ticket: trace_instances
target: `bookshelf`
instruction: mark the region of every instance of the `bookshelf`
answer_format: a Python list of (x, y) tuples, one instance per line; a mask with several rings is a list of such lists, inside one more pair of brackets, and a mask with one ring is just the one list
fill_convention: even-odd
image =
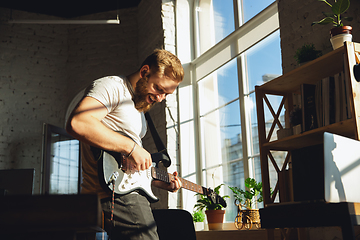
[[(353, 66), (360, 62), (358, 55), (360, 51), (360, 44), (351, 42), (345, 42), (343, 47), (337, 49), (264, 84), (260, 86), (255, 87), (257, 110), (260, 157), (262, 176), (264, 203), (265, 212), (271, 212), (274, 205), (278, 206), (295, 207), (299, 203), (294, 202), (291, 175), (291, 151), (302, 148), (322, 144), (324, 132), (328, 132), (354, 139), (360, 140), (360, 83), (356, 81), (353, 72)], [(349, 100), (347, 104), (349, 108), (351, 117), (331, 124), (319, 127), (280, 139), (276, 139), (276, 126), (280, 128), (290, 127), (289, 117), (294, 105), (294, 94), (301, 94), (301, 84), (316, 84), (323, 79), (337, 74), (342, 72), (348, 87)], [(278, 176), (274, 194), (270, 196), (270, 179), (269, 168), (270, 164), (273, 164)], [(287, 155), (284, 162), (283, 166), (277, 166), (272, 154), (277, 151), (285, 151)], [(280, 96), (282, 99), (281, 104), (275, 109), (267, 98), (271, 95)], [(265, 109), (269, 109), (273, 116), (273, 121), (270, 123), (265, 123)], [(283, 107), (285, 110), (285, 126), (282, 126), (279, 119), (279, 113)], [(280, 203), (274, 203), (276, 194), (280, 197)], [(272, 227), (276, 226), (276, 221), (272, 221)], [(269, 124), (271, 128), (266, 128)], [(278, 227), (282, 227), (280, 223)]]

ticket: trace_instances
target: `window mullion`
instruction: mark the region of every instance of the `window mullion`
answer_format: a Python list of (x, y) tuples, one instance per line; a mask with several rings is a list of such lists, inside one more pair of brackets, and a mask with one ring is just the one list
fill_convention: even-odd
[(246, 116), (246, 111), (245, 90), (247, 85), (246, 83), (247, 79), (246, 76), (245, 59), (242, 53), (237, 59), (237, 66), (238, 78), (239, 84), (238, 82), (239, 92), (239, 103), (240, 111), (241, 127), (242, 141), (243, 157), (244, 173), (244, 177), (245, 179), (249, 177), (249, 163), (248, 158), (249, 154), (248, 149), (249, 149), (248, 144), (249, 143), (248, 138), (248, 121), (246, 121), (247, 117)]
[(202, 173), (202, 168), (203, 168), (202, 164), (201, 143), (201, 136), (200, 115), (200, 111), (199, 99), (199, 95), (197, 86), (197, 82), (193, 80), (196, 79), (196, 74), (194, 70), (194, 65), (190, 65), (190, 75), (192, 79), (191, 81), (193, 90), (193, 102), (194, 130), (194, 142), (195, 146), (194, 151), (195, 151), (196, 167), (196, 179), (198, 184), (204, 185), (204, 181)]

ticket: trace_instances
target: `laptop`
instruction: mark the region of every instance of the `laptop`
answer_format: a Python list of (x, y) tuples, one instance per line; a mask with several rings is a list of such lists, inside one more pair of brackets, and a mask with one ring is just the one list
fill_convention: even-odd
[(360, 202), (360, 141), (359, 141), (331, 133), (325, 132), (324, 135), (324, 186), (325, 202)]

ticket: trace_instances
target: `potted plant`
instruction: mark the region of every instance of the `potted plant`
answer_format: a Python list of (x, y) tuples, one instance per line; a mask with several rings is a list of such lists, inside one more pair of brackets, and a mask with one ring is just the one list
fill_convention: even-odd
[(341, 17), (341, 14), (345, 13), (349, 8), (350, 4), (350, 0), (333, 0), (335, 1), (332, 5), (326, 0), (318, 0), (325, 3), (330, 7), (332, 12), (328, 13), (323, 13), (325, 17), (319, 21), (313, 22), (312, 25), (318, 24), (325, 25), (331, 23), (333, 24), (333, 28), (330, 31), (330, 40), (332, 44), (334, 50), (342, 46), (344, 41), (352, 41), (352, 26), (344, 26), (342, 19), (343, 20), (351, 21), (354, 18), (350, 17)]
[[(232, 190), (235, 201), (235, 205), (238, 206), (238, 213), (235, 219), (235, 226), (239, 229), (245, 228), (246, 229), (251, 229), (253, 224), (256, 228), (260, 228), (260, 219), (259, 210), (255, 208), (257, 202), (263, 202), (262, 189), (262, 182), (258, 182), (252, 178), (247, 178), (245, 181), (245, 187), (248, 189), (244, 190), (237, 187), (228, 187)], [(271, 193), (272, 195), (272, 190)]]
[(199, 198), (196, 203), (194, 207), (197, 211), (203, 211), (205, 208), (205, 212), (208, 224), (209, 230), (213, 230), (222, 229), (222, 225), (224, 218), (225, 210), (223, 209), (227, 207), (225, 199), (230, 197), (226, 195), (226, 196), (221, 197), (219, 191), (222, 185), (224, 185), (225, 184), (220, 184), (212, 190), (208, 189), (207, 188), (208, 192), (207, 194), (202, 194), (198, 193), (194, 196), (199, 196)]
[(304, 44), (302, 47), (297, 49), (295, 54), (294, 57), (299, 65), (315, 59), (321, 56), (322, 54), (323, 53), (319, 50), (316, 50), (314, 44)]
[(204, 229), (204, 227), (205, 213), (201, 210), (196, 210), (198, 211), (194, 211), (192, 215), (195, 227), (196, 232), (197, 231), (200, 231)]
[(292, 126), (293, 132), (294, 135), (299, 134), (300, 134), (302, 130), (301, 126), (302, 122), (302, 109), (297, 106), (291, 110), (289, 118), (290, 124)]

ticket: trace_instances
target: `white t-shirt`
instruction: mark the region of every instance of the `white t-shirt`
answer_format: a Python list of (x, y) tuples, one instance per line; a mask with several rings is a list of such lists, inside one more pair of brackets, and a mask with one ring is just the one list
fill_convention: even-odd
[[(110, 76), (96, 80), (85, 92), (85, 96), (93, 97), (103, 104), (108, 109), (108, 114), (102, 119), (102, 123), (109, 128), (131, 138), (140, 146), (142, 146), (141, 138), (145, 136), (147, 127), (144, 114), (136, 110), (132, 97), (131, 92), (129, 91), (127, 79), (123, 76)], [(97, 162), (94, 159), (89, 145), (82, 143), (81, 147), (82, 155), (83, 180), (82, 185), (82, 193), (97, 193), (101, 199), (109, 196), (102, 188), (99, 183)]]

